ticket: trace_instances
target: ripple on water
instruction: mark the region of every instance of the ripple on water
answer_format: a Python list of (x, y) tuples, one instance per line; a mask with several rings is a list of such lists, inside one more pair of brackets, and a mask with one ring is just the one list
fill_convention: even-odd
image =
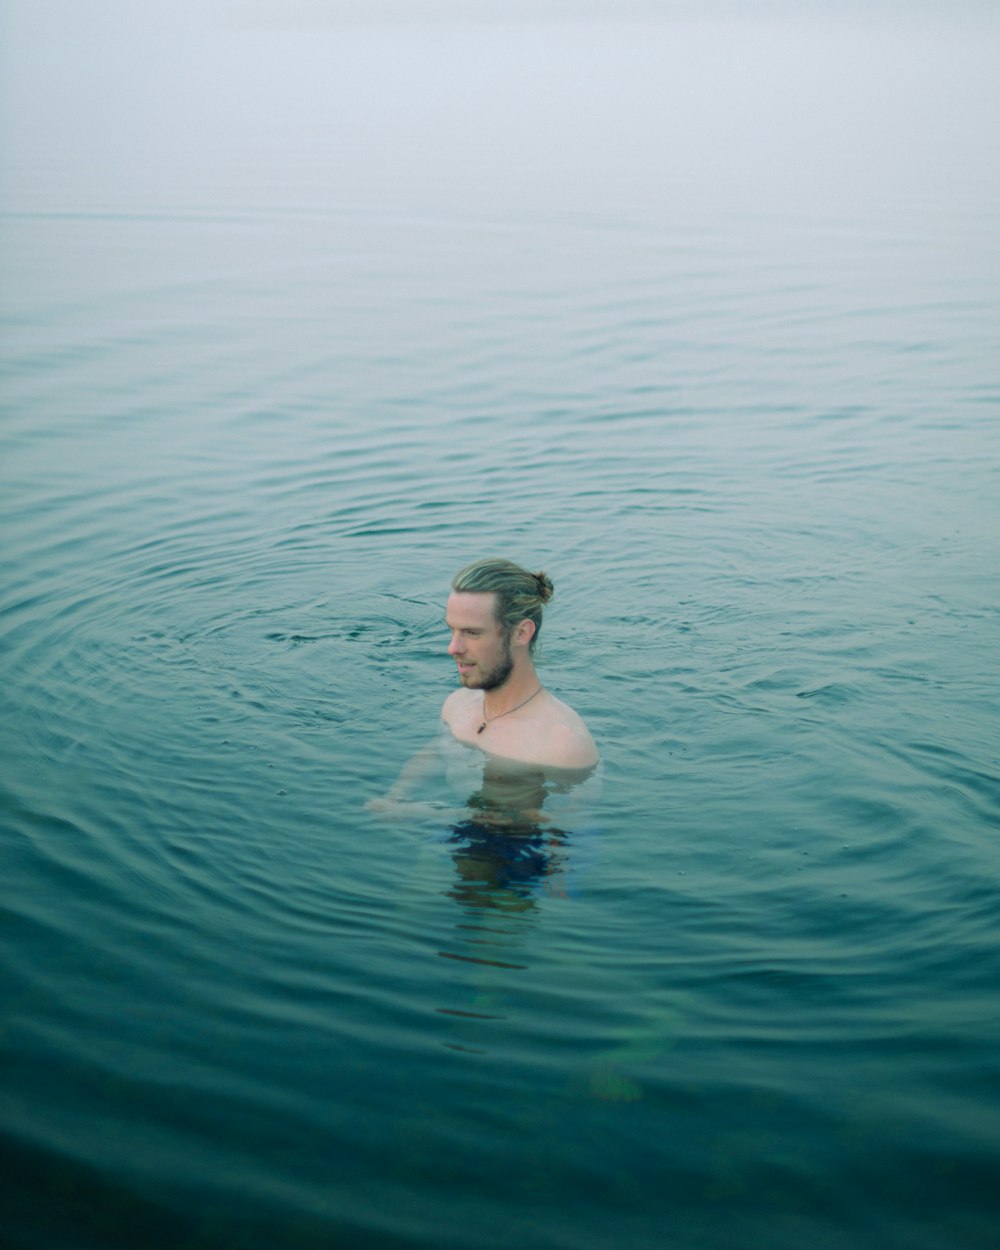
[[(589, 146), (587, 175), (509, 138), (532, 195), (466, 158), (449, 175), (439, 128), (408, 127), (432, 173), (392, 167), (392, 206), (381, 205), (383, 157), (356, 137), (320, 169), (310, 119), (282, 157), (284, 207), (246, 185), (245, 143), (213, 150), (245, 206), (174, 210), (136, 162), (100, 195), (162, 199), (156, 212), (106, 211), (5, 219), (11, 248), (3, 455), (5, 543), (0, 610), (8, 715), (0, 733), (4, 761), (7, 1189), (26, 1196), (19, 1225), (61, 1244), (394, 1245), (657, 1245), (668, 1225), (679, 1245), (987, 1246), (995, 1224), (998, 759), (991, 674), (998, 585), (988, 563), (996, 493), (993, 210), (965, 211), (949, 178), (929, 197), (888, 166), (880, 206), (858, 194), (835, 152), (828, 195), (789, 148), (787, 185), (720, 195), (719, 171), (699, 161), (680, 196), (617, 141)], [(501, 891), (438, 819), (390, 825), (362, 808), (433, 728), (451, 681), (440, 614), (450, 573), (484, 552), (510, 553), (555, 577), (540, 671), (595, 727), (606, 765), (599, 823), (563, 845), (572, 881)], [(591, 68), (606, 55), (578, 28), (545, 49), (538, 143), (562, 133), (547, 101), (577, 99), (560, 78), (584, 44)], [(654, 38), (633, 94), (606, 92), (609, 137), (645, 132), (611, 123), (662, 94), (679, 44)], [(385, 67), (383, 35), (338, 30), (336, 63)], [(933, 100), (960, 63), (935, 51), (912, 77)], [(429, 47), (443, 68), (442, 44), (385, 34), (398, 67)], [(302, 40), (269, 34), (212, 65), (237, 64), (252, 47), (302, 52)], [(879, 82), (901, 62), (904, 38), (878, 46)], [(658, 110), (657, 138), (669, 160), (677, 109)], [(67, 205), (89, 186), (61, 161)], [(334, 47), (319, 28), (309, 36), (318, 59)], [(981, 160), (965, 184), (987, 198)], [(349, 207), (338, 180), (361, 173)]]

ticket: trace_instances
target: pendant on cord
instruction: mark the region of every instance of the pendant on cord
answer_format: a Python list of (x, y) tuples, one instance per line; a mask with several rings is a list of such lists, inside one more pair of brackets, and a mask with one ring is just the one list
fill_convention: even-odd
[(544, 687), (540, 684), (539, 687), (526, 699), (507, 711), (491, 718), (485, 716), (485, 693), (483, 702), (484, 718), (483, 722), (477, 730), (477, 735), (482, 733), (487, 727), (490, 721), (498, 719), (508, 715), (524, 706), (539, 694)]

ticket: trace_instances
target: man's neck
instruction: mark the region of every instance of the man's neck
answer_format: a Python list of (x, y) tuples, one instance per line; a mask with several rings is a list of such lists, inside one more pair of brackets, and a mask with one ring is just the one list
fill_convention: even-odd
[(541, 685), (531, 660), (526, 657), (523, 662), (516, 664), (507, 681), (499, 688), (483, 692), (484, 702), (484, 714), (492, 720), (512, 710), (532, 696)]

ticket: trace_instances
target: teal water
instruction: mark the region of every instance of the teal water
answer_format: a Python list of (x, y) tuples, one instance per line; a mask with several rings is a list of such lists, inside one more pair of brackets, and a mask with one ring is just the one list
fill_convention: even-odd
[[(770, 10), (768, 18), (670, 16), (654, 21), (349, 21), (313, 5), (85, 10), (7, 4), (2, 160), (3, 342), (0, 794), (2, 873), (1, 1184), (7, 1244), (33, 1250), (351, 1248), (985, 1250), (996, 1242), (1000, 1153), (1000, 759), (997, 728), (1000, 480), (1000, 167), (995, 154), (997, 25), (987, 9)], [(550, 825), (506, 837), (461, 823), (485, 778), (444, 767), (421, 783), (422, 808), (391, 821), (364, 808), (437, 731), (438, 706), (454, 684), (442, 614), (450, 576), (468, 560), (497, 552), (547, 570), (557, 586), (540, 647), (543, 680), (584, 715), (603, 751), (603, 775)]]

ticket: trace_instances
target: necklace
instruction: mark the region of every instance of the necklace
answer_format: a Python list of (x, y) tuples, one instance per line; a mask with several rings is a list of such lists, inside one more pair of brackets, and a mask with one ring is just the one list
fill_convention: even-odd
[(515, 711), (524, 706), (540, 693), (544, 687), (541, 684), (530, 696), (514, 707), (505, 712), (492, 717), (486, 716), (485, 709), (485, 694), (484, 692), (483, 711), (484, 718), (476, 733), (480, 734), (486, 729), (488, 724), (495, 720), (510, 714)]

